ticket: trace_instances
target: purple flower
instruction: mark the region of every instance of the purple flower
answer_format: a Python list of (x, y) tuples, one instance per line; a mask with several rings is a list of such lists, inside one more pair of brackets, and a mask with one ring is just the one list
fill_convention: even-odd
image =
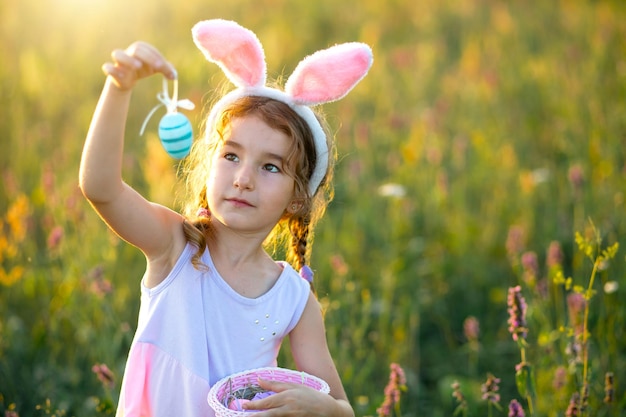
[(534, 284), (539, 274), (539, 265), (537, 255), (534, 251), (528, 251), (523, 254), (521, 258), (521, 262), (523, 270), (523, 277), (525, 282), (530, 285)]
[(568, 174), (568, 178), (575, 191), (579, 192), (584, 184), (585, 180), (584, 176), (584, 172), (582, 166), (578, 164), (570, 166)]
[(499, 387), (500, 379), (489, 373), (486, 381), (481, 387), (482, 399), (487, 401), (487, 402), (495, 405), (499, 405), (500, 400)]
[(579, 410), (579, 402), (580, 398), (578, 392), (574, 392), (571, 397), (570, 400), (568, 407), (566, 411), (566, 417), (577, 417), (580, 415)]
[(527, 271), (537, 277), (539, 270), (537, 254), (532, 251), (528, 251), (523, 254), (521, 260), (522, 266), (526, 272)]
[(567, 371), (565, 367), (563, 366), (559, 366), (555, 371), (554, 375), (553, 384), (553, 388), (557, 391), (561, 390), (566, 385), (567, 379)]
[(521, 287), (519, 286), (509, 288), (507, 300), (509, 317), (508, 321), (509, 327), (508, 329), (512, 336), (513, 340), (518, 341), (520, 338), (525, 339), (527, 335), (526, 313), (527, 305), (523, 296), (521, 293)]
[(561, 267), (564, 257), (562, 249), (560, 243), (557, 241), (552, 241), (549, 245), (547, 252), (546, 261), (548, 268)]
[(509, 412), (508, 417), (525, 417), (525, 415), (524, 411), (522, 407), (517, 400), (514, 399), (510, 401), (509, 406)]
[(512, 225), (509, 229), (505, 246), (508, 256), (512, 259), (516, 259), (519, 254), (523, 251), (525, 244), (525, 230), (521, 226), (517, 225)]
[(47, 245), (48, 249), (52, 250), (56, 249), (59, 245), (64, 235), (64, 231), (62, 227), (60, 226), (55, 226), (51, 231), (48, 236), (47, 241)]
[(478, 319), (474, 316), (470, 316), (465, 319), (463, 326), (464, 334), (469, 343), (470, 342), (477, 341), (479, 337), (480, 328)]
[(397, 363), (392, 363), (390, 366), (390, 372), (389, 381), (384, 391), (385, 397), (383, 403), (377, 410), (378, 416), (381, 417), (390, 417), (394, 408), (399, 406), (401, 391), (406, 390), (406, 378), (403, 370)]
[(92, 366), (92, 371), (97, 375), (98, 379), (102, 382), (104, 386), (108, 388), (112, 388), (115, 383), (114, 373), (110, 370), (106, 364), (96, 364)]
[(574, 292), (567, 295), (567, 303), (569, 316), (571, 325), (577, 335), (581, 334), (583, 330), (583, 315), (586, 302), (585, 297), (579, 293)]

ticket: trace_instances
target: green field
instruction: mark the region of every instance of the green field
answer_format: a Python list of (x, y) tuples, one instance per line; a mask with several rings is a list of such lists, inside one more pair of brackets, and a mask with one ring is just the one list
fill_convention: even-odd
[[(200, 19), (232, 18), (257, 33), (266, 50), (270, 78), (286, 78), (303, 56), (336, 43), (358, 40), (372, 45), (375, 61), (369, 75), (342, 101), (324, 106), (339, 152), (334, 199), (317, 230), (313, 252), (317, 291), (325, 308), (328, 342), (357, 416), (374, 416), (383, 399), (391, 362), (401, 365), (408, 382), (397, 416), (506, 416), (511, 399), (519, 401), (528, 416), (564, 416), (574, 392), (585, 396), (583, 416), (620, 416), (626, 414), (626, 201), (626, 1), (410, 0), (270, 0), (244, 1), (0, 0), (0, 176), (0, 412), (7, 416), (112, 416), (139, 306), (139, 282), (145, 263), (141, 253), (112, 235), (83, 198), (77, 186), (80, 152), (104, 79), (100, 68), (114, 48), (124, 48), (138, 38), (155, 44), (178, 69), (181, 96), (196, 102), (197, 110), (187, 113), (195, 126), (202, 124), (204, 107), (225, 81), (217, 66), (206, 62), (191, 40), (190, 28)], [(162, 85), (155, 76), (136, 87), (128, 122), (124, 179), (153, 200), (175, 207), (176, 165), (161, 148), (156, 133), (157, 115), (142, 138), (137, 134)], [(515, 343), (508, 329), (507, 292), (518, 284), (527, 304), (526, 343)], [(500, 379), (498, 406), (482, 399), (481, 388), (490, 374)], [(102, 383), (91, 367), (106, 363), (115, 379)], [(467, 402), (460, 406), (451, 393), (455, 380)], [(524, 363), (517, 380), (526, 390), (516, 387), (516, 365)], [(282, 366), (291, 366), (288, 354), (283, 354)]]

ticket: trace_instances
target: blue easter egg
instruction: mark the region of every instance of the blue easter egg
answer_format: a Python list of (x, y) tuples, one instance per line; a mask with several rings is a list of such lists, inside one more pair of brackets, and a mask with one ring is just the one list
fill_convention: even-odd
[(176, 112), (166, 114), (161, 120), (159, 124), (159, 137), (164, 148), (168, 154), (174, 158), (179, 159), (185, 157), (189, 153), (193, 140), (193, 133), (191, 124), (187, 117), (180, 113)]

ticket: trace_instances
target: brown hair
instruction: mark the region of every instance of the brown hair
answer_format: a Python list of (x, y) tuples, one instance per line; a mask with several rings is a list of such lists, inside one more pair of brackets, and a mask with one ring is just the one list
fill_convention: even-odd
[(285, 245), (287, 260), (298, 271), (307, 263), (313, 238), (313, 227), (322, 216), (327, 205), (333, 197), (332, 182), (333, 163), (336, 158), (332, 142), (327, 140), (329, 149), (327, 173), (314, 195), (309, 195), (308, 183), (317, 162), (317, 157), (312, 133), (308, 125), (289, 105), (277, 100), (260, 96), (244, 96), (225, 107), (214, 126), (206, 126), (210, 130), (206, 137), (195, 141), (190, 154), (183, 163), (182, 167), (186, 193), (183, 203), (183, 214), (187, 219), (184, 223), (184, 232), (188, 241), (198, 248), (191, 260), (196, 269), (207, 268), (200, 260), (206, 246), (207, 240), (211, 238), (211, 217), (198, 217), (198, 210), (203, 208), (208, 210), (206, 191), (206, 178), (212, 154), (224, 140), (223, 133), (233, 119), (254, 115), (260, 118), (271, 127), (284, 133), (293, 139), (284, 168), (286, 173), (295, 180), (294, 194), (302, 206), (294, 213), (286, 213), (268, 237), (265, 246), (273, 245), (275, 250)]

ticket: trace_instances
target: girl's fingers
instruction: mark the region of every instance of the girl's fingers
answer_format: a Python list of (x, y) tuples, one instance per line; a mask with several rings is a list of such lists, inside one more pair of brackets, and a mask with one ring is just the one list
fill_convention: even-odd
[(139, 68), (148, 69), (148, 73), (160, 72), (169, 78), (176, 78), (176, 72), (173, 66), (165, 60), (161, 53), (153, 46), (144, 42), (135, 42), (124, 52), (129, 56), (136, 60), (135, 64), (139, 63)]
[(128, 54), (127, 52), (120, 49), (115, 49), (111, 54), (112, 61), (117, 65), (135, 69), (139, 69), (143, 66), (143, 62), (138, 58), (136, 58)]
[(166, 77), (170, 79), (176, 79), (177, 75), (173, 65), (166, 61), (159, 51), (151, 45), (144, 42), (135, 42), (124, 50), (120, 49), (115, 49), (111, 54), (111, 58), (112, 62), (105, 63), (102, 67), (104, 73), (112, 78), (116, 86), (123, 90), (127, 90), (132, 88), (137, 80), (157, 73), (161, 73)]

